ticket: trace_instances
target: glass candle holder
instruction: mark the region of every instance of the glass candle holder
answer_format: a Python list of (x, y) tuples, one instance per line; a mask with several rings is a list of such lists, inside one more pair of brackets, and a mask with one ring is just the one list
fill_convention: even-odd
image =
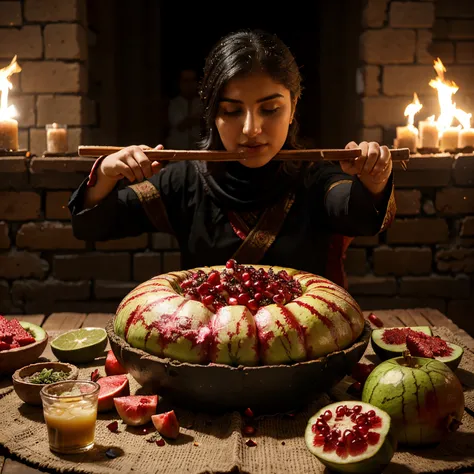
[(47, 428), (50, 450), (57, 453), (68, 454), (80, 453), (90, 450), (94, 445), (95, 431), (97, 416), (98, 397), (100, 386), (95, 382), (84, 380), (73, 380), (50, 384), (43, 387), (40, 393), (42, 401), (44, 417)]
[(63, 124), (54, 123), (46, 125), (46, 136), (47, 152), (57, 154), (62, 153), (66, 153), (68, 150), (68, 140), (67, 125)]

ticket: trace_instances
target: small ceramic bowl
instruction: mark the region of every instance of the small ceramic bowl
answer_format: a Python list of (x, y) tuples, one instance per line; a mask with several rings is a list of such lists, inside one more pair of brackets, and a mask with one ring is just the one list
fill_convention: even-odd
[(31, 364), (16, 370), (12, 376), (13, 385), (18, 397), (26, 403), (31, 405), (40, 406), (42, 405), (40, 394), (41, 389), (47, 384), (36, 384), (25, 381), (25, 378), (30, 376), (37, 372), (40, 372), (43, 368), (52, 369), (56, 371), (63, 371), (69, 374), (65, 380), (76, 380), (78, 377), (79, 371), (77, 367), (71, 364), (60, 362), (45, 362), (41, 363)]

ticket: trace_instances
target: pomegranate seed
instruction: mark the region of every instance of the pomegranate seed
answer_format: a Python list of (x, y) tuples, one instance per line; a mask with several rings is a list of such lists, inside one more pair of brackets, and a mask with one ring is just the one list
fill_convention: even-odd
[(346, 412), (347, 406), (345, 405), (341, 406), (338, 406), (336, 409), (336, 415), (340, 417), (344, 416), (345, 412)]
[(348, 453), (347, 448), (343, 442), (338, 442), (337, 444), (336, 453), (340, 458), (344, 459), (348, 457)]
[(239, 304), (242, 305), (246, 305), (248, 302), (250, 298), (250, 295), (247, 293), (242, 293), (238, 295), (237, 299)]
[(367, 443), (370, 445), (374, 445), (378, 443), (380, 438), (380, 434), (372, 431), (367, 433)]
[(280, 294), (277, 294), (273, 296), (273, 301), (277, 304), (282, 304), (286, 301), (285, 300), (284, 296)]
[(159, 438), (161, 439), (156, 440), (156, 444), (161, 447), (165, 445), (165, 442), (163, 438)]
[(254, 441), (250, 439), (246, 441), (246, 445), (250, 447), (254, 447), (257, 446), (257, 443)]
[(230, 297), (229, 300), (229, 305), (238, 305), (238, 301), (237, 298), (233, 297)]
[(96, 382), (100, 377), (100, 375), (98, 369), (96, 369), (91, 373), (90, 377), (92, 382), (93, 381)]
[(218, 272), (216, 271), (214, 271), (210, 273), (210, 274), (207, 281), (210, 285), (215, 286), (219, 284), (220, 280), (220, 276)]
[(362, 406), (360, 405), (355, 405), (352, 410), (353, 410), (354, 413), (360, 413), (362, 409)]
[(331, 452), (336, 450), (336, 443), (329, 441), (324, 446), (323, 451), (326, 452)]
[(243, 430), (245, 434), (250, 436), (254, 434), (256, 430), (255, 429), (254, 427), (250, 425), (246, 425)]
[(259, 309), (259, 305), (257, 301), (254, 299), (250, 299), (247, 304), (247, 307), (252, 311), (256, 311)]
[(327, 421), (331, 419), (332, 417), (332, 412), (330, 410), (326, 410), (322, 416), (323, 416), (323, 419)]
[(214, 302), (215, 298), (213, 295), (207, 295), (203, 297), (202, 301), (206, 306), (210, 305)]
[(344, 431), (343, 438), (344, 442), (349, 443), (354, 439), (355, 439), (355, 436), (353, 431), (349, 429), (347, 429)]
[(254, 300), (258, 302), (261, 301), (261, 300), (263, 297), (262, 293), (258, 292), (254, 294)]
[(366, 441), (362, 438), (356, 438), (350, 442), (348, 447), (349, 453), (353, 456), (355, 456), (364, 453), (367, 447), (367, 441)]
[(313, 445), (316, 446), (323, 446), (325, 443), (325, 436), (322, 434), (316, 434), (313, 440)]
[(249, 417), (253, 417), (254, 416), (253, 411), (249, 408), (247, 408), (244, 413), (245, 415), (245, 416)]
[(368, 317), (369, 321), (373, 323), (375, 326), (379, 327), (383, 327), (384, 325), (382, 321), (373, 313), (370, 313)]
[(356, 421), (357, 425), (361, 425), (367, 422), (367, 416), (364, 414), (359, 414), (358, 416), (357, 414)]
[(251, 276), (249, 272), (243, 272), (241, 278), (243, 281), (247, 281), (250, 280)]
[(107, 428), (112, 432), (117, 432), (118, 430), (118, 423), (117, 421), (113, 421), (107, 425)]
[(376, 416), (376, 414), (374, 410), (371, 410), (367, 412), (367, 417), (371, 418)]
[(369, 427), (365, 425), (356, 425), (354, 428), (356, 432), (357, 432), (361, 435), (366, 435), (369, 429)]
[(233, 259), (229, 259), (226, 263), (226, 268), (229, 269), (234, 269), (235, 266), (237, 262)]
[(211, 287), (209, 284), (210, 283), (204, 282), (206, 283), (202, 283), (197, 289), (197, 292), (202, 296), (209, 294)]
[(225, 289), (226, 288), (224, 284), (220, 283), (222, 284), (218, 284), (215, 288), (218, 293), (222, 293)]
[(247, 289), (249, 289), (253, 287), (253, 284), (251, 280), (248, 280), (244, 282), (243, 286)]

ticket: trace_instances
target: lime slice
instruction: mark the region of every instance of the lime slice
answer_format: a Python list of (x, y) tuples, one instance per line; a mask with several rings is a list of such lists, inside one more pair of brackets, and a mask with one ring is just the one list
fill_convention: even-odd
[(97, 357), (102, 355), (107, 345), (107, 334), (104, 328), (82, 328), (71, 330), (58, 336), (51, 341), (51, 348), (54, 355), (61, 361), (75, 363), (85, 363), (90, 362)]

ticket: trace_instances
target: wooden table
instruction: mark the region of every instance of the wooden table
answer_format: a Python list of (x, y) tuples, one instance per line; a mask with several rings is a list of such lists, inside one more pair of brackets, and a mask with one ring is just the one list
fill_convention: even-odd
[[(402, 326), (431, 326), (446, 327), (459, 337), (467, 348), (474, 352), (474, 338), (460, 328), (442, 313), (437, 310), (429, 308), (406, 309), (381, 311), (373, 311), (387, 327)], [(40, 314), (10, 316), (42, 326), (48, 333), (51, 338), (68, 330), (83, 327), (104, 327), (113, 314), (101, 314), (95, 313), (87, 314), (65, 313), (55, 313), (46, 317)], [(0, 474), (31, 474), (43, 472), (48, 472), (29, 467), (13, 459), (0, 447)], [(48, 344), (42, 356), (52, 360), (56, 360)], [(0, 389), (11, 385), (11, 380), (3, 378), (0, 382)], [(474, 474), (473, 470), (458, 470), (457, 473), (467, 473)], [(367, 317), (371, 311), (365, 311), (363, 315)], [(474, 416), (470, 412), (468, 416)]]

